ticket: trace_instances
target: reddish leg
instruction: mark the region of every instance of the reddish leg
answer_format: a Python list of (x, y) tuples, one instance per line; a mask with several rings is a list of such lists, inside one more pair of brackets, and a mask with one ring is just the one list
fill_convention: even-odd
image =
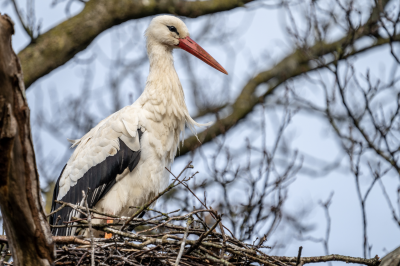
[[(112, 233), (105, 233), (105, 239), (108, 239), (112, 237)], [(113, 220), (107, 220), (107, 224), (112, 224), (113, 222)]]

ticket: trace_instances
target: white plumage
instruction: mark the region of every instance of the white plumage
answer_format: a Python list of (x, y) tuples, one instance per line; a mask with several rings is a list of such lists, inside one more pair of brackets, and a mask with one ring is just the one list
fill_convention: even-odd
[[(80, 204), (82, 190), (86, 190), (89, 183), (94, 185), (89, 203), (102, 212), (124, 216), (129, 216), (136, 211), (129, 206), (141, 206), (158, 193), (167, 187), (170, 176), (164, 167), (170, 168), (176, 154), (180, 136), (184, 129), (186, 124), (191, 128), (202, 125), (195, 122), (190, 116), (186, 106), (182, 87), (174, 67), (172, 52), (174, 48), (180, 47), (185, 43), (192, 44), (187, 28), (181, 20), (172, 16), (158, 16), (152, 20), (146, 32), (147, 42), (147, 50), (150, 62), (150, 71), (144, 92), (133, 104), (122, 109), (103, 120), (80, 139), (71, 141), (76, 148), (64, 169), (58, 181), (53, 198), (59, 200), (69, 199), (73, 204)], [(217, 69), (222, 67), (208, 55), (196, 55), (196, 51), (191, 51), (186, 47), (181, 47)], [(75, 234), (74, 230), (64, 231), (53, 228), (53, 234)], [(71, 212), (65, 213), (61, 220), (69, 220), (77, 213)], [(127, 165), (127, 160), (131, 160), (128, 168), (115, 170), (116, 166)], [(56, 221), (58, 212), (51, 217), (51, 224), (61, 224)], [(118, 155), (121, 159), (111, 166), (111, 158), (107, 162), (108, 157), (116, 159)], [(99, 199), (95, 198), (103, 193), (107, 187), (108, 191)], [(105, 176), (109, 172), (115, 173), (115, 177)], [(102, 176), (105, 181), (92, 181)], [(60, 206), (53, 202), (53, 210)], [(138, 155), (140, 159), (133, 162), (133, 158)], [(121, 145), (126, 145), (128, 149), (122, 150)]]

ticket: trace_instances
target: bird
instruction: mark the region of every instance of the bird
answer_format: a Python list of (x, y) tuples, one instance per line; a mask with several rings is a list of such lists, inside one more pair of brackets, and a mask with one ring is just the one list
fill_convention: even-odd
[[(184, 138), (185, 125), (195, 133), (194, 128), (209, 125), (198, 123), (191, 118), (187, 108), (183, 89), (174, 66), (173, 51), (177, 49), (183, 49), (219, 71), (227, 75), (227, 71), (197, 43), (191, 39), (187, 26), (180, 18), (170, 15), (160, 15), (152, 19), (145, 33), (147, 51), (150, 67), (145, 88), (137, 100), (131, 105), (125, 107), (109, 116), (101, 121), (80, 139), (70, 141), (75, 149), (62, 171), (55, 185), (49, 223), (53, 225), (52, 234), (56, 236), (72, 236), (78, 234), (88, 234), (88, 232), (78, 232), (75, 227), (56, 227), (73, 221), (73, 217), (79, 217), (80, 213), (71, 208), (63, 208), (54, 200), (85, 206), (83, 191), (87, 194), (86, 199), (89, 208), (94, 208), (103, 213), (127, 217), (133, 214), (137, 210), (131, 206), (142, 206), (169, 185), (169, 173), (166, 168), (170, 169), (176, 155), (180, 140)], [(92, 223), (101, 223), (105, 220), (94, 219)]]

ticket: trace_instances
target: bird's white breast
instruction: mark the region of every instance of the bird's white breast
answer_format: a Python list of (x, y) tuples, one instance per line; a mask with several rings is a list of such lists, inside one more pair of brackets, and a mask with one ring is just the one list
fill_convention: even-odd
[[(176, 154), (180, 133), (184, 129), (185, 121), (185, 116), (177, 114), (172, 111), (167, 111), (172, 106), (165, 106), (163, 100), (156, 104), (145, 104), (149, 102), (144, 95), (130, 108), (128, 107), (126, 112), (133, 114), (138, 114), (138, 127), (143, 128), (144, 132), (141, 138), (140, 143), (141, 151), (139, 163), (132, 172), (126, 171), (117, 178), (117, 182), (105, 196), (97, 203), (96, 208), (107, 213), (116, 214), (124, 216), (128, 216), (134, 213), (135, 209), (129, 207), (137, 207), (143, 205), (167, 187), (169, 182), (169, 172), (164, 168), (170, 168)], [(129, 118), (125, 118), (125, 119), (129, 125)]]

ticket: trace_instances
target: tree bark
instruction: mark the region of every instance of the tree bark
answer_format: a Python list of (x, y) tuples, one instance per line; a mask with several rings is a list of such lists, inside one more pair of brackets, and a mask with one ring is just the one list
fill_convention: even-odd
[(22, 72), (19, 60), (11, 47), (11, 38), (14, 33), (14, 24), (7, 15), (0, 15), (0, 207), (4, 221), (4, 225), (15, 265), (29, 266), (34, 265), (50, 265), (55, 261), (54, 246), (49, 226), (46, 219), (41, 200), (38, 171), (37, 171), (30, 127), (30, 111), (27, 104)]
[(400, 247), (397, 248), (388, 254), (384, 257), (382, 259), (380, 266), (396, 266), (400, 265)]

